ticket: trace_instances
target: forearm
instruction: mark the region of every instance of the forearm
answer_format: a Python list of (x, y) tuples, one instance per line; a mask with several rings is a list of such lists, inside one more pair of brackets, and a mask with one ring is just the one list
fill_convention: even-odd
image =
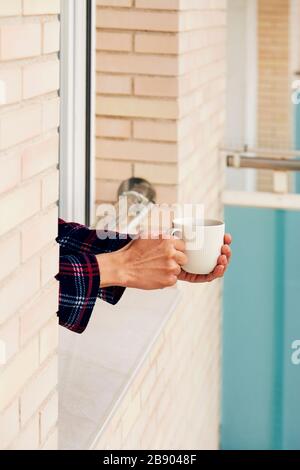
[(96, 255), (100, 273), (100, 288), (106, 288), (112, 286), (116, 286), (127, 287), (126, 261), (126, 257), (123, 251), (120, 251)]

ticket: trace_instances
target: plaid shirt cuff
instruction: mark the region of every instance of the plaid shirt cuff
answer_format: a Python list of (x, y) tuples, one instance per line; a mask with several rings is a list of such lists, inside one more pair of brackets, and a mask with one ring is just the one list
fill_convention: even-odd
[(98, 295), (99, 298), (111, 304), (115, 305), (121, 298), (125, 290), (125, 287), (117, 286), (109, 286), (111, 287), (103, 288), (99, 288)]
[(124, 292), (125, 288), (117, 286), (113, 286), (105, 288), (100, 288), (100, 275), (98, 263), (95, 255), (119, 250), (131, 241), (130, 236), (121, 237), (117, 233), (113, 239), (108, 237), (104, 239), (98, 238), (97, 232), (82, 225), (74, 223), (67, 223), (59, 218), (59, 232), (56, 240), (60, 245), (60, 261), (59, 272), (55, 278), (60, 282), (59, 299), (59, 309), (57, 313), (59, 318), (59, 324), (77, 333), (82, 333), (85, 329), (91, 316), (97, 297), (114, 305), (119, 301)]
[(77, 333), (82, 333), (85, 329), (89, 321), (91, 315), (98, 295), (100, 280), (99, 267), (95, 256), (84, 253), (73, 253), (75, 254), (64, 255), (60, 256), (60, 271), (55, 278), (60, 282), (59, 297), (59, 309), (58, 314), (59, 320), (59, 324)]

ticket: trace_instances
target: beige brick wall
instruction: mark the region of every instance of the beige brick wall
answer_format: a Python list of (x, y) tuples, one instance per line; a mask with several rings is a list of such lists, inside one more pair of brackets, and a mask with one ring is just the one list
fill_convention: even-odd
[[(218, 149), (223, 140), (225, 75), (226, 0), (203, 1), (185, 0), (129, 0), (123, 1), (97, 1), (97, 133), (96, 152), (97, 166), (97, 202), (115, 200), (116, 189), (121, 180), (132, 175), (148, 178), (157, 188), (159, 202), (201, 202), (205, 204), (206, 213), (213, 217), (221, 217), (220, 198), (223, 178)], [(216, 282), (209, 285), (181, 285), (182, 299), (132, 383), (122, 402), (108, 421), (96, 445), (97, 448), (204, 449), (217, 448), (219, 443), (220, 329), (221, 284)]]
[(48, 449), (57, 447), (57, 356), (57, 312), (58, 286), (53, 277), (58, 270), (58, 251), (54, 239), (57, 233), (58, 161), (59, 100), (57, 91), (59, 86), (59, 65), (57, 52), (59, 47), (59, 0), (0, 0), (0, 259), (0, 344), (6, 344), (6, 363), (0, 366), (0, 449)]
[[(279, 150), (292, 150), (292, 119), (290, 63), (290, 0), (258, 0), (258, 117), (258, 147)], [(272, 172), (264, 171), (259, 173), (258, 188), (265, 190), (272, 190)]]

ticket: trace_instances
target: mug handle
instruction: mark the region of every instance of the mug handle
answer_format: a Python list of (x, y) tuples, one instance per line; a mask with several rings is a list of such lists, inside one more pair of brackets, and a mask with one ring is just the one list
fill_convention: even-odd
[(181, 229), (177, 228), (172, 228), (169, 233), (171, 237), (175, 237), (174, 236), (180, 239), (181, 239), (183, 235), (183, 231)]

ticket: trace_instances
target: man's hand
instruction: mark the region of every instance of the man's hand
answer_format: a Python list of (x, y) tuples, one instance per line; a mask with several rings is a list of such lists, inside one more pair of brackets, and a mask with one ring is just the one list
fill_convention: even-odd
[(182, 269), (177, 279), (180, 280), (185, 281), (193, 283), (199, 283), (210, 282), (214, 280), (223, 276), (227, 268), (230, 261), (231, 256), (231, 252), (230, 245), (232, 241), (232, 238), (230, 234), (225, 234), (224, 239), (224, 244), (222, 247), (220, 256), (218, 259), (217, 265), (213, 271), (213, 272), (207, 275), (202, 275), (192, 274), (188, 273), (183, 270)]
[(179, 280), (195, 283), (202, 282), (209, 282), (217, 278), (222, 277), (226, 269), (230, 259), (231, 253), (230, 247), (231, 239), (231, 235), (225, 235), (224, 242), (218, 262), (217, 266), (211, 274), (207, 275), (198, 275), (186, 273), (181, 267), (187, 262), (187, 257), (185, 253), (185, 245), (184, 241), (176, 238), (164, 239), (162, 236), (157, 239), (136, 239), (120, 250), (112, 253), (102, 254), (96, 256), (99, 265), (100, 273), (100, 287), (117, 286), (130, 287), (148, 290), (160, 289), (174, 285)]
[(187, 262), (187, 258), (184, 252), (185, 246), (183, 241), (175, 238), (165, 239), (161, 236), (157, 239), (144, 239), (140, 238), (131, 242), (121, 250), (113, 253), (97, 255), (100, 272), (100, 286), (103, 287), (114, 285), (150, 290), (158, 289), (174, 285), (177, 281), (177, 278), (181, 271), (181, 266)]

